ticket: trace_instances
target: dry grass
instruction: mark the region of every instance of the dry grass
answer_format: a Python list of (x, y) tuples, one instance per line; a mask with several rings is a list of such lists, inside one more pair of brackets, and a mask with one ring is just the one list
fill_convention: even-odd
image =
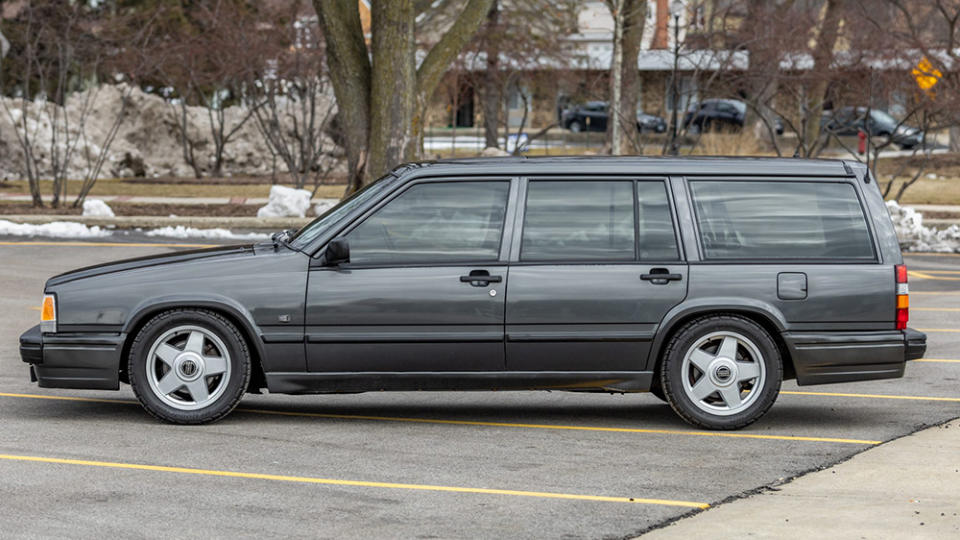
[(761, 146), (760, 142), (751, 134), (745, 131), (737, 134), (722, 133), (706, 133), (702, 134), (693, 150), (692, 155), (723, 156), (768, 156), (776, 154)]
[[(906, 191), (899, 203), (906, 204), (927, 204), (960, 205), (960, 178), (931, 179), (921, 178)], [(895, 196), (900, 185), (910, 178), (899, 178), (894, 181), (894, 186), (889, 195)], [(885, 188), (888, 181), (883, 181), (881, 176), (880, 187), (882, 192)]]

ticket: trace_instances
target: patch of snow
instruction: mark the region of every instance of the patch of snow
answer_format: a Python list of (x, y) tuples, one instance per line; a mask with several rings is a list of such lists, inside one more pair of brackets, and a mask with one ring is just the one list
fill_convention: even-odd
[(509, 156), (510, 153), (496, 147), (487, 147), (482, 150), (480, 155), (484, 157), (496, 157)]
[(75, 222), (54, 222), (43, 224), (20, 224), (5, 220), (0, 220), (0, 236), (39, 236), (59, 238), (98, 238), (112, 235), (111, 233), (96, 226), (91, 227)]
[(945, 229), (940, 230), (923, 225), (923, 215), (913, 208), (901, 206), (896, 201), (887, 201), (887, 207), (894, 224), (901, 248), (905, 251), (930, 252), (960, 253), (960, 225), (955, 224)]
[(115, 214), (109, 206), (104, 201), (97, 199), (86, 199), (83, 204), (83, 209), (82, 216), (105, 217), (115, 217)]
[(191, 238), (214, 239), (243, 240), (248, 240), (257, 241), (269, 239), (270, 235), (261, 233), (235, 233), (229, 230), (220, 228), (208, 229), (200, 229), (179, 225), (175, 227), (169, 226), (150, 230), (145, 232), (145, 236), (155, 237), (159, 236), (162, 237), (186, 239)]
[(337, 199), (326, 199), (324, 200), (320, 200), (314, 207), (314, 212), (316, 216), (320, 216), (334, 206), (339, 202)]
[(307, 190), (290, 188), (278, 185), (273, 185), (270, 190), (269, 199), (267, 205), (258, 209), (257, 218), (292, 217), (304, 217), (310, 206), (311, 193)]

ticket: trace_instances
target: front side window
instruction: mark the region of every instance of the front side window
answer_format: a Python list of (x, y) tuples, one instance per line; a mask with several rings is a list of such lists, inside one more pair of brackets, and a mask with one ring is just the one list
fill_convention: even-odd
[(863, 211), (853, 185), (842, 183), (775, 181), (695, 181), (690, 182), (704, 254), (707, 259), (835, 259), (874, 260), (875, 256)]
[(520, 257), (524, 261), (633, 260), (635, 256), (635, 239), (633, 189), (633, 181), (530, 181), (528, 188)]
[(364, 264), (418, 263), (447, 263), (492, 261), (498, 258), (509, 189), (509, 181), (478, 181), (470, 182), (426, 183), (413, 186), (381, 208), (345, 236), (349, 244), (351, 263)]

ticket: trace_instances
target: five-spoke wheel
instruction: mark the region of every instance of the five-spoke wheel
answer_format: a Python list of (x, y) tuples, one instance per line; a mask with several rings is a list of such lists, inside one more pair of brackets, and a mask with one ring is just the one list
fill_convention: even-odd
[(715, 315), (697, 319), (686, 324), (673, 335), (666, 349), (660, 371), (660, 386), (667, 400), (680, 416), (692, 424), (713, 429), (736, 429), (754, 422), (766, 412), (776, 399), (782, 378), (782, 368), (779, 350), (768, 333), (756, 323), (746, 318), (734, 315)]
[(250, 375), (250, 358), (244, 338), (232, 323), (214, 311), (198, 310), (171, 310), (155, 316), (140, 330), (132, 346), (128, 363), (130, 382), (139, 400), (150, 413), (163, 420), (176, 423), (194, 424), (214, 421), (224, 416), (234, 408), (246, 390)]

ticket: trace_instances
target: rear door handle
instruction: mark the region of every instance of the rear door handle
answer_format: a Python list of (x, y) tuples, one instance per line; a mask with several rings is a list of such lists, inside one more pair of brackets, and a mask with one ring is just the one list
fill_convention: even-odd
[(668, 273), (667, 269), (654, 268), (649, 273), (645, 273), (640, 276), (642, 280), (650, 281), (655, 284), (665, 284), (671, 281), (678, 281), (682, 280), (683, 276), (682, 274), (674, 273)]

